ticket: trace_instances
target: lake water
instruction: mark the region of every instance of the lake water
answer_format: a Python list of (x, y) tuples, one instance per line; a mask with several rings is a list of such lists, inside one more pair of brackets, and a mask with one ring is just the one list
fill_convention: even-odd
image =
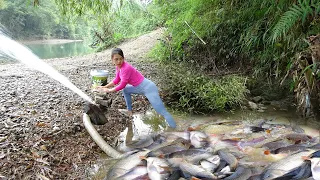
[(36, 43), (29, 44), (25, 44), (31, 51), (41, 59), (60, 58), (66, 57), (77, 56), (93, 53), (95, 51), (89, 45), (89, 43), (85, 41), (75, 41), (73, 42), (55, 44), (51, 43), (34, 44)]

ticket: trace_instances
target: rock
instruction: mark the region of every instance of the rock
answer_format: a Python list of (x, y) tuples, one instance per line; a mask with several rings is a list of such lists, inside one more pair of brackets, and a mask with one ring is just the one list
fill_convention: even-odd
[(60, 130), (61, 129), (57, 126), (54, 126), (53, 129), (54, 132), (56, 132)]
[(252, 100), (254, 103), (258, 103), (262, 102), (263, 98), (260, 96), (255, 96), (257, 97), (253, 97)]
[(8, 109), (6, 107), (2, 107), (0, 111), (3, 112), (7, 112)]
[(255, 110), (259, 109), (258, 108), (258, 105), (256, 103), (249, 101), (248, 102), (250, 109)]
[(267, 110), (267, 107), (263, 106), (260, 106), (260, 109), (263, 110)]

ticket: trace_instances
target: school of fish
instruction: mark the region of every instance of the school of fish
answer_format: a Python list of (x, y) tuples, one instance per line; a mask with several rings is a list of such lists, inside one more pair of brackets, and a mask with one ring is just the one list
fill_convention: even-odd
[(303, 129), (298, 126), (292, 126), (284, 124), (273, 123), (269, 120), (262, 120), (249, 125), (238, 121), (229, 121), (217, 122), (196, 127), (191, 127), (182, 132), (177, 131), (156, 133), (140, 137), (136, 140), (127, 142), (123, 157), (110, 168), (105, 179), (108, 180), (185, 180), (213, 180), (217, 179), (234, 180), (244, 180), (249, 179), (253, 180), (290, 179), (310, 179), (320, 180), (320, 153), (319, 134), (306, 134)]

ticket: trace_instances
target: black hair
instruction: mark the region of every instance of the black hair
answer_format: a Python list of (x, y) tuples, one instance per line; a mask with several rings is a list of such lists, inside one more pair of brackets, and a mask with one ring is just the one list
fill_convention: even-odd
[(113, 55), (118, 54), (124, 58), (124, 56), (123, 51), (119, 48), (114, 48), (111, 53), (111, 57), (112, 59)]

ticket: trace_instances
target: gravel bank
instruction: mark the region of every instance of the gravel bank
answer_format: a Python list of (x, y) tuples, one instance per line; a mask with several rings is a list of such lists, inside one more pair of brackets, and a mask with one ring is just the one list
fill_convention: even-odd
[[(84, 100), (60, 83), (37, 71), (31, 69), (22, 64), (6, 64), (0, 66), (0, 179), (33, 179), (46, 177), (52, 179), (85, 179), (88, 177), (86, 168), (95, 162), (101, 152), (97, 145), (93, 142), (83, 126), (82, 119)], [(91, 90), (91, 82), (89, 73), (91, 69), (107, 69), (112, 76), (108, 79), (112, 79), (115, 71), (115, 67), (111, 64), (110, 55), (111, 49), (102, 52), (79, 57), (51, 59), (45, 61), (52, 66), (65, 76), (80, 89), (91, 97), (93, 97)], [(123, 49), (127, 61), (131, 63), (135, 66), (147, 77), (156, 81), (156, 73), (153, 71), (157, 66), (149, 63), (142, 63), (140, 60), (146, 59), (147, 52), (157, 43), (157, 39), (162, 35), (160, 29), (124, 43), (118, 46)], [(128, 119), (117, 112), (117, 108), (125, 108), (124, 101), (120, 93), (107, 95), (111, 102), (107, 112), (108, 124), (96, 127), (100, 133), (111, 145), (115, 145), (115, 141), (120, 132), (124, 130), (127, 124)], [(134, 102), (134, 109), (142, 111), (146, 110), (150, 104), (143, 98), (137, 98)]]

